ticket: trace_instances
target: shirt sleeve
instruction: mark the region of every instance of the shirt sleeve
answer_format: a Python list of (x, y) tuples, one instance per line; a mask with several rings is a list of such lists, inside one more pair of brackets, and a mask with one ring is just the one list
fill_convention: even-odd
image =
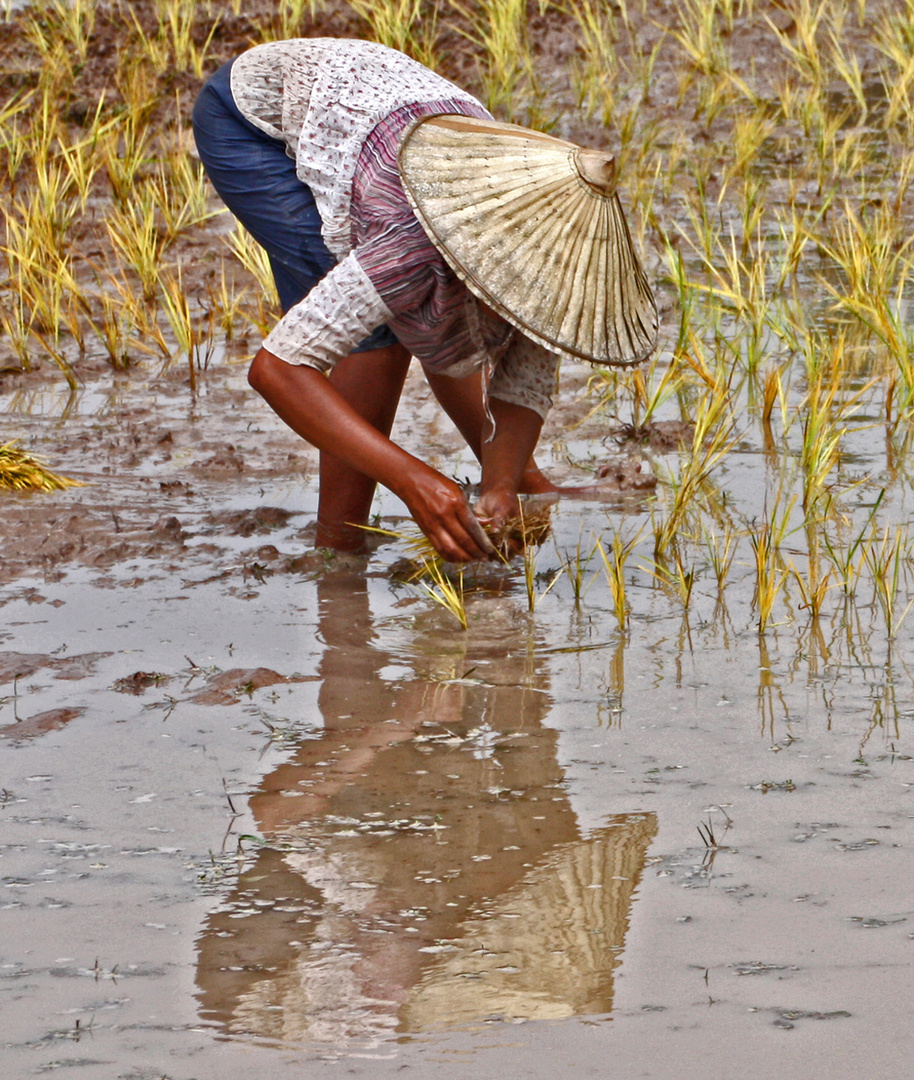
[(517, 331), (510, 344), (497, 362), (488, 387), (488, 396), (529, 408), (545, 418), (552, 405), (552, 398), (555, 390), (559, 357)]
[(280, 359), (294, 365), (303, 365), (327, 372), (375, 329), (389, 321), (392, 313), (356, 259), (353, 252), (339, 263), (297, 304), (291, 308), (263, 341), (263, 347)]

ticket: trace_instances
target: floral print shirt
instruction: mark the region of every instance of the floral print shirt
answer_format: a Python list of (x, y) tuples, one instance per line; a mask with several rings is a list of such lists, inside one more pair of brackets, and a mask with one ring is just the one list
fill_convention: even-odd
[(263, 342), (266, 349), (283, 360), (327, 371), (375, 328), (385, 323), (427, 370), (458, 377), (481, 368), (489, 395), (533, 409), (542, 417), (549, 411), (558, 358), (520, 333), (478, 301), (460, 281), (425, 234), (404, 193), (397, 165), (399, 145), (411, 125), (423, 116), (452, 112), (488, 118), (489, 114), (475, 98), (407, 56), (372, 42), (317, 38), (275, 42), (255, 47), (235, 60), (231, 75), (232, 96), (244, 117), (269, 136), (283, 142), (301, 180), (312, 190), (321, 218), (324, 241), (340, 262), (302, 301), (291, 308)]

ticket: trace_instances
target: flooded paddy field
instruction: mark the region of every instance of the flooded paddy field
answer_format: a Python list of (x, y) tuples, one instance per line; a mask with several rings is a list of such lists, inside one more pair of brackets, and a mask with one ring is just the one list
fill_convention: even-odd
[[(753, 620), (751, 567), (736, 565), (722, 599), (703, 575), (687, 608), (648, 572), (650, 543), (635, 549), (626, 573), (631, 617), (620, 629), (599, 554), (587, 564), (579, 601), (566, 565), (598, 535), (644, 528), (656, 496), (630, 491), (608, 501), (563, 502), (552, 510), (552, 536), (537, 550), (532, 613), (521, 561), (466, 579), (468, 629), (399, 574), (403, 543), (381, 543), (369, 558), (309, 554), (314, 463), (228, 368), (190, 404), (167, 380), (85, 394), (61, 420), (59, 393), (43, 397), (43, 412), (6, 397), (13, 432), (56, 458), (69, 444), (85, 448), (78, 473), (90, 486), (54, 494), (5, 497), (0, 513), (14, 559), (4, 563), (0, 668), (2, 950), (0, 980), (7, 1076), (188, 1077), (267, 1075), (544, 1075), (561, 1065), (580, 1075), (776, 1075), (797, 1060), (835, 1076), (895, 1074), (911, 1052), (908, 1015), (914, 957), (911, 648), (903, 634), (890, 646), (866, 602), (855, 615), (870, 631), (858, 634), (847, 613), (812, 624), (798, 610), (761, 636)], [(436, 422), (418, 378), (404, 406), (401, 440), (450, 456), (458, 444)], [(587, 447), (631, 475), (631, 451), (600, 442), (589, 420), (578, 442), (549, 442), (554, 472)], [(730, 458), (735, 479), (758, 467), (749, 445)], [(397, 527), (397, 500), (381, 499), (382, 522)], [(289, 454), (296, 454), (301, 479), (277, 474)], [(643, 472), (677, 454), (645, 453)]]
[[(909, 1072), (914, 967), (914, 742), (912, 482), (914, 209), (914, 8), (909, 0), (563, 3), (415, 6), (353, 3), (134, 1), (0, 5), (2, 272), (0, 276), (0, 445), (12, 440), (86, 486), (45, 493), (0, 492), (0, 1058), (2, 1075), (194, 1080), (271, 1076), (673, 1077), (900, 1076)], [(373, 37), (405, 49), (478, 93), (497, 116), (617, 152), (623, 201), (661, 307), (662, 345), (643, 369), (621, 373), (563, 366), (561, 391), (542, 440), (541, 464), (555, 479), (597, 481), (595, 496), (552, 505), (549, 536), (509, 564), (459, 571), (418, 566), (401, 504), (382, 492), (370, 556), (333, 556), (313, 550), (317, 460), (245, 386), (245, 362), (277, 314), (267, 266), (215, 202), (189, 147), (188, 108), (204, 76), (248, 44), (301, 32)], [(478, 470), (413, 370), (394, 433), (400, 443), (451, 476), (473, 480)]]

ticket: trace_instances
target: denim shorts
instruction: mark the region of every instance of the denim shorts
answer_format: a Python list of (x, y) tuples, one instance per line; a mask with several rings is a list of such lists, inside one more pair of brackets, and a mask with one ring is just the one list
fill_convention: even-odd
[[(198, 153), (208, 176), (227, 207), (268, 254), (283, 312), (304, 298), (337, 263), (321, 237), (321, 221), (312, 192), (296, 175), (295, 163), (286, 153), (285, 143), (271, 138), (244, 118), (233, 100), (230, 85), (231, 61), (220, 68), (202, 88), (193, 110), (193, 127)], [(360, 352), (395, 344), (397, 339), (386, 326), (379, 327), (352, 351)]]

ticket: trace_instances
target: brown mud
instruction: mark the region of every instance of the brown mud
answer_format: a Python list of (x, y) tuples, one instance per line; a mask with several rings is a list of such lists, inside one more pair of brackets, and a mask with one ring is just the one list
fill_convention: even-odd
[[(737, 565), (725, 598), (704, 579), (683, 609), (655, 563), (630, 568), (631, 620), (620, 629), (594, 541), (607, 528), (650, 537), (653, 483), (692, 435), (688, 423), (667, 418), (627, 431), (581, 396), (588, 373), (569, 367), (543, 442), (543, 465), (556, 480), (603, 479), (603, 499), (561, 500), (527, 582), (521, 562), (467, 575), (468, 630), (414, 587), (395, 579), (404, 545), (383, 538), (366, 557), (313, 551), (316, 461), (245, 387), (243, 359), (257, 343), (253, 334), (201, 372), (196, 396), (176, 368), (113, 373), (98, 356), (83, 358), (80, 389), (70, 396), (45, 359), (32, 373), (0, 372), (4, 431), (88, 486), (49, 494), (0, 496), (0, 1058), (4, 1075), (138, 1080), (324, 1076), (525, 1077), (773, 1078), (800, 1070), (835, 1080), (906, 1075), (912, 1058), (914, 789), (912, 649), (906, 636), (852, 635), (847, 620), (795, 619), (758, 634), (749, 568)], [(473, 477), (474, 465), (413, 371), (396, 429), (397, 440), (449, 474)], [(114, 80), (120, 28), (102, 18), (69, 105), (75, 123)], [(729, 457), (730, 498), (747, 518), (757, 513), (765, 454), (747, 438)], [(532, 23), (538, 55), (553, 58), (558, 101), (572, 42), (555, 12)], [(4, 91), (29, 87), (29, 58), (6, 25), (0, 33)], [(253, 26), (250, 13), (223, 22), (212, 63), (232, 55)], [(442, 51), (447, 73), (472, 87), (475, 60), (456, 35)], [(657, 113), (677, 112), (675, 74), (659, 64), (654, 89)], [(741, 70), (749, 70), (761, 40), (750, 27), (735, 34)], [(649, 51), (673, 6), (660, 3), (637, 44)], [(403, 507), (383, 493), (377, 505), (381, 525), (403, 527)], [(561, 134), (608, 137), (569, 110)], [(681, 121), (697, 141), (714, 138), (713, 124), (684, 114)], [(322, 32), (358, 31), (354, 17), (331, 12)], [(185, 110), (198, 82), (175, 76)], [(876, 468), (872, 440), (857, 448), (859, 462)], [(790, 13), (773, 4), (770, 17), (789, 34)], [(181, 239), (187, 262), (208, 240)], [(154, 6), (134, 5), (144, 26)]]
[[(10, 413), (15, 433), (87, 482), (83, 489), (3, 499), (0, 516), (11, 559), (3, 564), (0, 694), (3, 1055), (16, 1075), (191, 1078), (300, 1075), (303, 1067), (331, 1075), (544, 1076), (560, 1068), (601, 1076), (610, 1057), (624, 1076), (726, 1076), (750, 1062), (749, 1075), (772, 1078), (800, 1059), (839, 1077), (894, 1074), (910, 1052), (906, 1021), (913, 922), (909, 894), (914, 769), (902, 733), (911, 693), (895, 683), (894, 734), (872, 726), (873, 708), (888, 708), (876, 660), (863, 682), (837, 650), (795, 655), (790, 636), (765, 642), (702, 599), (690, 622), (656, 602), (625, 637), (613, 631), (599, 581), (577, 607), (565, 576), (528, 612), (519, 566), (486, 575), (469, 595), (469, 631), (392, 575), (403, 548), (386, 540), (368, 557), (330, 557), (310, 549), (315, 464), (231, 371), (207, 374), (199, 400), (179, 402), (155, 382), (103, 409), (88, 393), (63, 424), (51, 411)], [(537, 551), (538, 592), (605, 514), (644, 516), (643, 492), (619, 502), (563, 501), (553, 511), (553, 538)], [(462, 474), (473, 468), (413, 381), (397, 437)], [(595, 419), (572, 445), (562, 439), (579, 404), (570, 378), (543, 459), (556, 476), (598, 445)], [(397, 502), (382, 497), (382, 524), (399, 524)], [(603, 456), (620, 453), (605, 420)], [(82, 447), (78, 470), (62, 448)]]

